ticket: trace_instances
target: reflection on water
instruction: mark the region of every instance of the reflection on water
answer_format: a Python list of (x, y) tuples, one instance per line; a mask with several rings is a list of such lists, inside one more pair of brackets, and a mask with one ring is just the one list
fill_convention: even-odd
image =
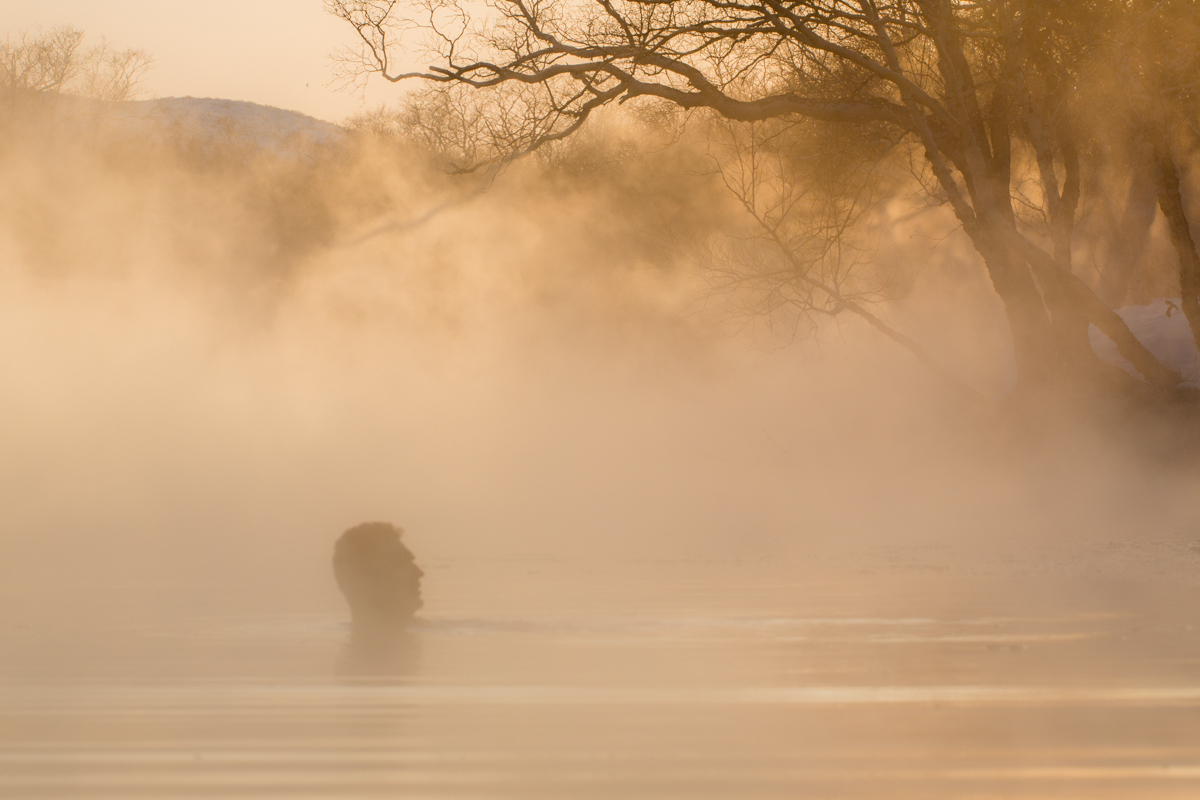
[(354, 639), (340, 609), (274, 614), (212, 606), (167, 620), (129, 617), (57, 631), (5, 621), (0, 638), (0, 798), (458, 797), (1192, 798), (1200, 796), (1200, 617), (1192, 585), (1171, 588), (1005, 577), (860, 575), (820, 581), (697, 565), (622, 571), (622, 580), (559, 566), (506, 588), (503, 566), (463, 563), (432, 572), (427, 613), (404, 635), (386, 641)]
[(370, 677), (413, 676), (419, 673), (422, 636), (410, 631), (401, 631), (386, 635), (374, 635), (353, 629), (338, 665), (338, 674), (342, 676), (366, 678)]

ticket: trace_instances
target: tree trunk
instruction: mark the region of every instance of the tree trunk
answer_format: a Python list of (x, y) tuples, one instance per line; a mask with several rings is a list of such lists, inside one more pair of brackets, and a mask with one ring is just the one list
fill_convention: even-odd
[(1091, 346), (1089, 328), (1092, 321), (1077, 298), (1070, 272), (1039, 274), (1039, 279), (1050, 315), (1058, 351), (1058, 366), (1063, 374), (1079, 377), (1086, 377), (1094, 374), (1101, 363)]
[(1154, 174), (1159, 204), (1167, 220), (1171, 238), (1179, 257), (1179, 278), (1183, 312), (1189, 324), (1196, 346), (1200, 351), (1200, 259), (1192, 236), (1182, 200), (1178, 168), (1167, 144), (1159, 140), (1154, 143)]
[(1003, 302), (1013, 342), (1019, 386), (1045, 385), (1059, 377), (1057, 345), (1052, 323), (1041, 295), (1028, 267), (1011, 249), (995, 242), (993, 238), (980, 236), (975, 243), (984, 260), (993, 286)]
[(1119, 221), (1105, 195), (1101, 197), (1114, 234), (1109, 245), (1097, 292), (1105, 302), (1114, 307), (1123, 305), (1149, 240), (1149, 236), (1156, 212), (1156, 190), (1154, 182), (1145, 171), (1135, 169)]
[[(1135, 367), (1149, 384), (1162, 389), (1175, 390), (1181, 381), (1179, 373), (1163, 364), (1132, 332), (1122, 318), (1100, 300), (1090, 287), (1075, 275), (1061, 271), (1050, 256), (1013, 230), (1009, 239), (1015, 251), (1025, 259), (1044, 285), (1061, 285), (1064, 297), (1089, 323), (1093, 324), (1116, 344), (1119, 353)], [(1096, 358), (1093, 352), (1089, 358), (1094, 362)]]

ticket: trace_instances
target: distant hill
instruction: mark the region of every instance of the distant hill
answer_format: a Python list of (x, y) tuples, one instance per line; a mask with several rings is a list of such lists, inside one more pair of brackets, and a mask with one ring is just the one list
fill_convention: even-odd
[(43, 93), (28, 95), (20, 109), (27, 130), (36, 131), (51, 128), (76, 135), (126, 136), (169, 142), (219, 146), (229, 145), (253, 151), (273, 151), (284, 154), (301, 152), (313, 146), (333, 145), (345, 140), (349, 132), (340, 126), (299, 113), (243, 101), (186, 97), (112, 103), (73, 95)]
[(182, 97), (118, 103), (108, 113), (108, 124), (151, 133), (157, 130), (166, 133), (182, 130), (199, 138), (243, 144), (258, 148), (284, 151), (301, 146), (336, 144), (346, 137), (347, 131), (339, 126), (299, 113), (248, 102), (221, 99)]

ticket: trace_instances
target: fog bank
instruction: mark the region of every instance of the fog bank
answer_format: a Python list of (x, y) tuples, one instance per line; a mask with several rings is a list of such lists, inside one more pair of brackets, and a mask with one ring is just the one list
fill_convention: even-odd
[[(840, 322), (790, 346), (759, 324), (747, 325), (707, 283), (697, 231), (737, 227), (709, 181), (681, 156), (655, 155), (656, 175), (634, 160), (635, 179), (600, 158), (558, 172), (530, 164), (501, 175), (484, 193), (463, 190), (392, 146), (375, 143), (288, 153), (262, 152), (236, 137), (220, 145), (175, 131), (173, 140), (11, 139), (2, 166), (9, 180), (0, 241), (0, 360), (3, 364), (0, 566), (5, 583), (47, 593), (108, 583), (298, 596), (332, 589), (327, 562), (334, 537), (355, 522), (395, 521), (419, 558), (548, 556), (620, 564), (623, 559), (764, 559), (799, 569), (933, 547), (946, 559), (995, 565), (1034, 552), (1090, 552), (1114, 542), (1152, 540), (1179, 549), (1200, 537), (1194, 502), (1195, 465), (1048, 409), (1045, 425), (1016, 424), (1004, 406), (972, 407), (931, 377), (909, 354), (858, 322)], [(998, 310), (960, 264), (963, 247), (912, 236), (896, 259), (922, 252), (947, 264), (919, 282), (914, 302), (893, 315), (994, 396), (1007, 379), (984, 369), (1005, 346)], [(936, 329), (913, 303), (948, 308), (946, 319), (975, 322), (956, 331)], [(432, 204), (445, 210), (416, 224)]]

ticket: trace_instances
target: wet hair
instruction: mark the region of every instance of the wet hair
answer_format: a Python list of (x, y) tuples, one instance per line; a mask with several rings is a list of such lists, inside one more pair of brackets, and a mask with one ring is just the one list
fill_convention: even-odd
[(335, 578), (350, 607), (355, 633), (371, 634), (401, 630), (423, 605), (420, 583), (424, 573), (416, 564), (413, 554), (401, 541), (402, 529), (385, 522), (369, 522), (352, 527), (341, 535), (334, 548), (333, 565)]

